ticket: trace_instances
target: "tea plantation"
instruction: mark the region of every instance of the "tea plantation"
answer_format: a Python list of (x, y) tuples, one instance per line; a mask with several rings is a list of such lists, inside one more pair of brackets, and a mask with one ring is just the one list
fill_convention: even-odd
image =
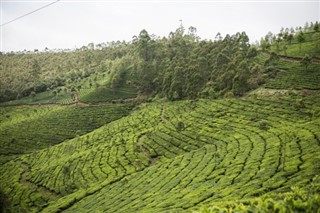
[[(315, 63), (311, 63), (307, 68), (300, 62), (296, 61), (287, 61), (280, 58), (273, 61), (273, 70), (268, 73), (273, 77), (268, 79), (264, 87), (274, 89), (295, 89), (302, 90), (300, 89), (319, 90), (320, 88), (320, 64)], [(270, 57), (269, 54), (262, 53), (257, 56), (256, 60), (258, 64), (263, 65), (268, 58)]]
[(1, 162), (16, 155), (27, 153), (54, 145), (91, 131), (107, 123), (120, 118), (125, 115), (127, 115), (132, 108), (132, 105), (118, 104), (120, 105), (111, 105), (89, 106), (84, 107), (80, 106), (73, 106), (69, 107), (65, 106), (48, 106), (26, 107), (4, 107), (0, 108), (1, 116), (0, 115), (1, 124), (0, 126)]
[(292, 99), (285, 100), (239, 99), (205, 100), (156, 103), (150, 104), (128, 116), (112, 122), (83, 136), (78, 136), (61, 144), (31, 153), (4, 164), (1, 168), (1, 184), (11, 198), (13, 208), (33, 211), (56, 212), (64, 211), (81, 212), (164, 212), (169, 211), (177, 212), (196, 209), (202, 206), (209, 206), (217, 202), (248, 199), (275, 192), (288, 192), (292, 186), (308, 186), (320, 171), (320, 147), (319, 120), (320, 104), (314, 99), (306, 98), (300, 100), (301, 106)]
[[(278, 213), (301, 212), (319, 213), (320, 209), (320, 100), (319, 22), (315, 26), (294, 32), (285, 31), (273, 36), (262, 39), (260, 46), (249, 45), (245, 32), (212, 41), (200, 41), (192, 34), (185, 34), (182, 25), (167, 39), (157, 39), (143, 30), (133, 42), (115, 43), (108, 48), (79, 50), (74, 58), (77, 67), (82, 60), (75, 60), (81, 56), (86, 62), (86, 69), (78, 68), (70, 63), (67, 68), (61, 68), (49, 76), (44, 72), (31, 84), (20, 88), (18, 81), (8, 81), (14, 79), (6, 68), (16, 70), (16, 75), (24, 76), (24, 63), (18, 63), (19, 55), (5, 55), (2, 66), (8, 83), (0, 92), (0, 212), (147, 212), (198, 212), (202, 213), (252, 212)], [(60, 63), (51, 61), (52, 68)], [(43, 52), (30, 57), (40, 57)]]

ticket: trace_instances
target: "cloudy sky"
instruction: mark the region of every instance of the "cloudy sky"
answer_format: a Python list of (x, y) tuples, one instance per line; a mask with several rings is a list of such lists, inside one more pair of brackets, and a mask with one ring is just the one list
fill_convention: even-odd
[(256, 1), (229, 0), (225, 1), (211, 0), (188, 1), (184, 0), (107, 0), (91, 1), (61, 0), (56, 3), (10, 23), (6, 23), (20, 16), (33, 11), (55, 1), (45, 0), (1, 0), (1, 34), (0, 51), (9, 51), (32, 50), (36, 49), (43, 50), (46, 46), (50, 49), (59, 48), (78, 48), (91, 42), (98, 43), (120, 40), (130, 41), (134, 35), (138, 35), (142, 29), (146, 29), (149, 33), (159, 36), (166, 36), (177, 28), (182, 20), (185, 27), (193, 26), (197, 28), (197, 34), (203, 39), (213, 39), (218, 31), (223, 35), (244, 31), (249, 35), (251, 43), (259, 39), (270, 31), (276, 33), (280, 31), (281, 27), (290, 27), (303, 26), (307, 22), (320, 20), (320, 5), (319, 0), (304, 0), (300, 1), (278, 0), (268, 1), (264, 0)]

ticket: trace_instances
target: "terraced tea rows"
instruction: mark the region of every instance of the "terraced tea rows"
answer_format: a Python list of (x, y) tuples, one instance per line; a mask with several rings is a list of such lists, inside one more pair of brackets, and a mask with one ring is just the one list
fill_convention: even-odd
[(296, 35), (290, 43), (286, 43), (285, 48), (286, 50), (283, 49), (283, 47), (280, 47), (275, 44), (271, 46), (270, 50), (275, 52), (279, 54), (282, 54), (287, 56), (300, 57), (302, 58), (307, 54), (314, 57), (320, 57), (319, 45), (318, 45), (320, 41), (320, 32), (310, 31), (308, 32), (304, 32), (304, 37), (305, 41), (301, 43), (298, 40), (297, 36)]
[(127, 85), (122, 87), (115, 90), (110, 89), (105, 87), (101, 88), (92, 89), (84, 90), (80, 90), (80, 97), (79, 95), (80, 101), (87, 102), (94, 102), (109, 101), (113, 100), (122, 99), (133, 98), (137, 96), (137, 92), (136, 89), (130, 86)]
[(116, 100), (120, 99), (124, 99), (133, 98), (137, 96), (137, 90), (136, 88), (132, 86), (127, 84), (126, 80), (130, 81), (128, 74), (125, 74), (122, 80), (117, 87), (117, 88), (112, 89), (110, 86), (111, 83), (108, 74), (105, 78), (105, 80), (101, 80), (97, 82), (99, 86), (92, 88), (81, 89), (79, 92), (79, 100), (85, 102), (100, 102)]
[[(252, 109), (252, 101), (245, 101), (232, 100), (211, 103), (204, 101), (198, 102), (195, 109), (190, 111), (190, 104), (181, 103), (172, 107), (166, 106), (168, 128), (170, 129), (167, 134), (162, 130), (163, 126), (159, 125), (156, 131), (145, 135), (144, 139), (145, 147), (160, 156), (164, 155), (171, 159), (163, 161), (140, 172), (128, 176), (119, 181), (106, 186), (96, 193), (85, 198), (73, 205), (68, 211), (79, 212), (89, 212), (95, 210), (114, 212), (136, 211), (149, 212), (180, 211), (211, 203), (216, 201), (247, 198), (256, 196), (276, 190), (283, 191), (296, 184), (306, 184), (320, 171), (319, 162), (320, 147), (318, 130), (320, 125), (319, 119), (311, 121), (309, 115), (305, 112), (296, 110), (285, 103), (281, 103), (265, 101), (253, 101), (259, 107)], [(268, 130), (262, 128), (255, 119), (259, 120), (263, 116), (268, 122)], [(185, 129), (178, 131), (173, 128), (184, 119)], [(291, 127), (281, 127), (290, 123)], [(192, 150), (196, 146), (201, 148)], [(197, 127), (189, 124), (198, 124)]]
[[(297, 108), (294, 101), (286, 100), (277, 101), (248, 99), (246, 100), (228, 99), (215, 101), (205, 100), (155, 104), (145, 107), (129, 116), (110, 123), (90, 133), (52, 147), (27, 155), (3, 165), (1, 169), (1, 180), (2, 186), (14, 201), (13, 205), (21, 206), (25, 209), (43, 210), (49, 213), (63, 210), (78, 212), (122, 212), (133, 211), (156, 212), (188, 210), (215, 202), (254, 197), (274, 191), (286, 191), (291, 185), (308, 184), (313, 177), (320, 172), (320, 133), (320, 120), (318, 114), (309, 114), (313, 110), (318, 110), (320, 106), (316, 100), (306, 100), (303, 107)], [(12, 169), (19, 171), (13, 176)], [(55, 201), (46, 208), (49, 201)], [(52, 195), (47, 197), (44, 191)]]
[[(282, 89), (311, 89), (313, 90), (320, 89), (320, 65), (316, 64), (311, 64), (308, 68), (308, 70), (304, 67), (298, 62), (283, 62), (280, 64), (279, 62), (279, 68), (282, 69), (282, 66), (286, 67), (287, 71), (281, 71), (276, 78), (269, 81), (266, 86), (267, 88)], [(289, 68), (285, 65), (288, 64), (291, 63), (291, 67)]]
[[(14, 163), (10, 162), (5, 165), (10, 167), (10, 170), (1, 172), (4, 174), (1, 183), (6, 184), (10, 183), (12, 176), (11, 170), (13, 166), (18, 171), (22, 172), (15, 174), (16, 180), (20, 180), (24, 174), (27, 182), (31, 185), (31, 189), (20, 181), (11, 187), (8, 192), (14, 198), (13, 205), (21, 206), (26, 209), (37, 209), (43, 205), (42, 202), (40, 206), (31, 198), (35, 196), (41, 200), (52, 199), (71, 193), (78, 190), (85, 190), (104, 181), (113, 181), (118, 178), (137, 171), (141, 170), (149, 165), (149, 159), (145, 154), (136, 152), (138, 136), (156, 124), (157, 120), (146, 122), (141, 122), (140, 117), (145, 113), (159, 114), (161, 110), (151, 110), (149, 107), (148, 111), (142, 112), (109, 124), (83, 136), (77, 137), (69, 141), (60, 144), (49, 149), (45, 149), (23, 157)], [(29, 169), (24, 172), (18, 167), (22, 164)], [(41, 193), (41, 190), (50, 191), (51, 197)], [(18, 199), (22, 192), (25, 199)], [(145, 117), (152, 117), (150, 114)]]
[[(276, 70), (277, 75), (275, 78), (271, 78), (265, 85), (266, 88), (279, 89), (307, 89), (316, 90), (320, 89), (320, 64), (310, 64), (307, 69), (299, 62), (292, 62), (279, 59), (275, 63)], [(262, 65), (269, 57), (265, 54), (260, 54), (257, 58), (257, 63)]]
[(44, 148), (57, 144), (63, 141), (91, 131), (107, 123), (120, 118), (128, 114), (132, 106), (128, 105), (103, 105), (99, 106), (78, 107), (76, 106), (71, 107), (59, 106), (35, 107), (12, 107), (10, 108), (6, 107), (0, 108), (1, 112), (0, 139), (1, 149), (1, 162), (5, 161), (7, 155), (8, 156), (18, 154), (28, 153), (32, 151)]
[[(63, 91), (55, 95), (54, 95), (52, 91), (49, 90), (47, 91), (35, 94), (35, 96), (30, 95), (26, 97), (16, 100), (5, 102), (0, 103), (0, 105), (7, 106), (15, 106), (23, 104), (28, 104), (32, 105), (39, 104), (66, 104), (64, 105), (73, 104), (72, 95), (68, 92)], [(63, 87), (60, 87), (61, 90), (63, 90)]]

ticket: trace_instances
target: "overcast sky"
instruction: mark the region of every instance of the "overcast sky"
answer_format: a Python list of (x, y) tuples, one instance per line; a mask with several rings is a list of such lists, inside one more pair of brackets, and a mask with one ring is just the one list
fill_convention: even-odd
[[(276, 33), (280, 31), (281, 27), (290, 27), (303, 26), (307, 22), (320, 20), (320, 7), (319, 0), (313, 1), (289, 1), (285, 0), (261, 1), (220, 1), (210, 0), (202, 1), (162, 0), (141, 1), (128, 0), (112, 1), (108, 0), (90, 1), (62, 0), (25, 17), (5, 25), (1, 27), (1, 36), (0, 51), (7, 51), (32, 50), (36, 49), (43, 50), (46, 46), (50, 49), (59, 48), (74, 48), (83, 46), (91, 42), (98, 43), (122, 40), (130, 41), (134, 35), (138, 35), (142, 29), (146, 29), (149, 33), (159, 36), (166, 36), (177, 28), (182, 20), (185, 27), (193, 26), (197, 28), (197, 34), (203, 39), (213, 39), (218, 31), (223, 35), (244, 31), (248, 34), (251, 42), (258, 40), (270, 31)], [(1, 0), (1, 25), (5, 23), (54, 1)]]

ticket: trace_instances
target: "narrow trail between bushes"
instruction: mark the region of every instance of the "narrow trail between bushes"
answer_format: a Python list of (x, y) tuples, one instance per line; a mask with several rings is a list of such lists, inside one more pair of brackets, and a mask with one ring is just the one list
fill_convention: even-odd
[[(280, 55), (277, 56), (281, 59), (279, 60), (282, 60), (292, 62), (302, 62), (303, 58), (295, 57)], [(320, 64), (320, 58), (316, 58), (312, 57), (311, 63), (316, 64)], [(267, 55), (271, 55), (272, 54), (268, 51), (263, 51), (263, 53)]]
[(78, 101), (71, 104), (64, 104), (54, 103), (40, 104), (34, 103), (36, 104), (18, 104), (4, 105), (0, 105), (0, 107), (45, 107), (64, 106), (94, 106), (107, 105), (125, 103), (131, 103), (139, 99), (135, 98), (130, 98), (128, 99), (114, 100), (95, 102), (86, 102)]
[(164, 105), (162, 105), (161, 114), (161, 120), (164, 124), (168, 122), (168, 118), (167, 120), (165, 113), (166, 115), (166, 109)]

